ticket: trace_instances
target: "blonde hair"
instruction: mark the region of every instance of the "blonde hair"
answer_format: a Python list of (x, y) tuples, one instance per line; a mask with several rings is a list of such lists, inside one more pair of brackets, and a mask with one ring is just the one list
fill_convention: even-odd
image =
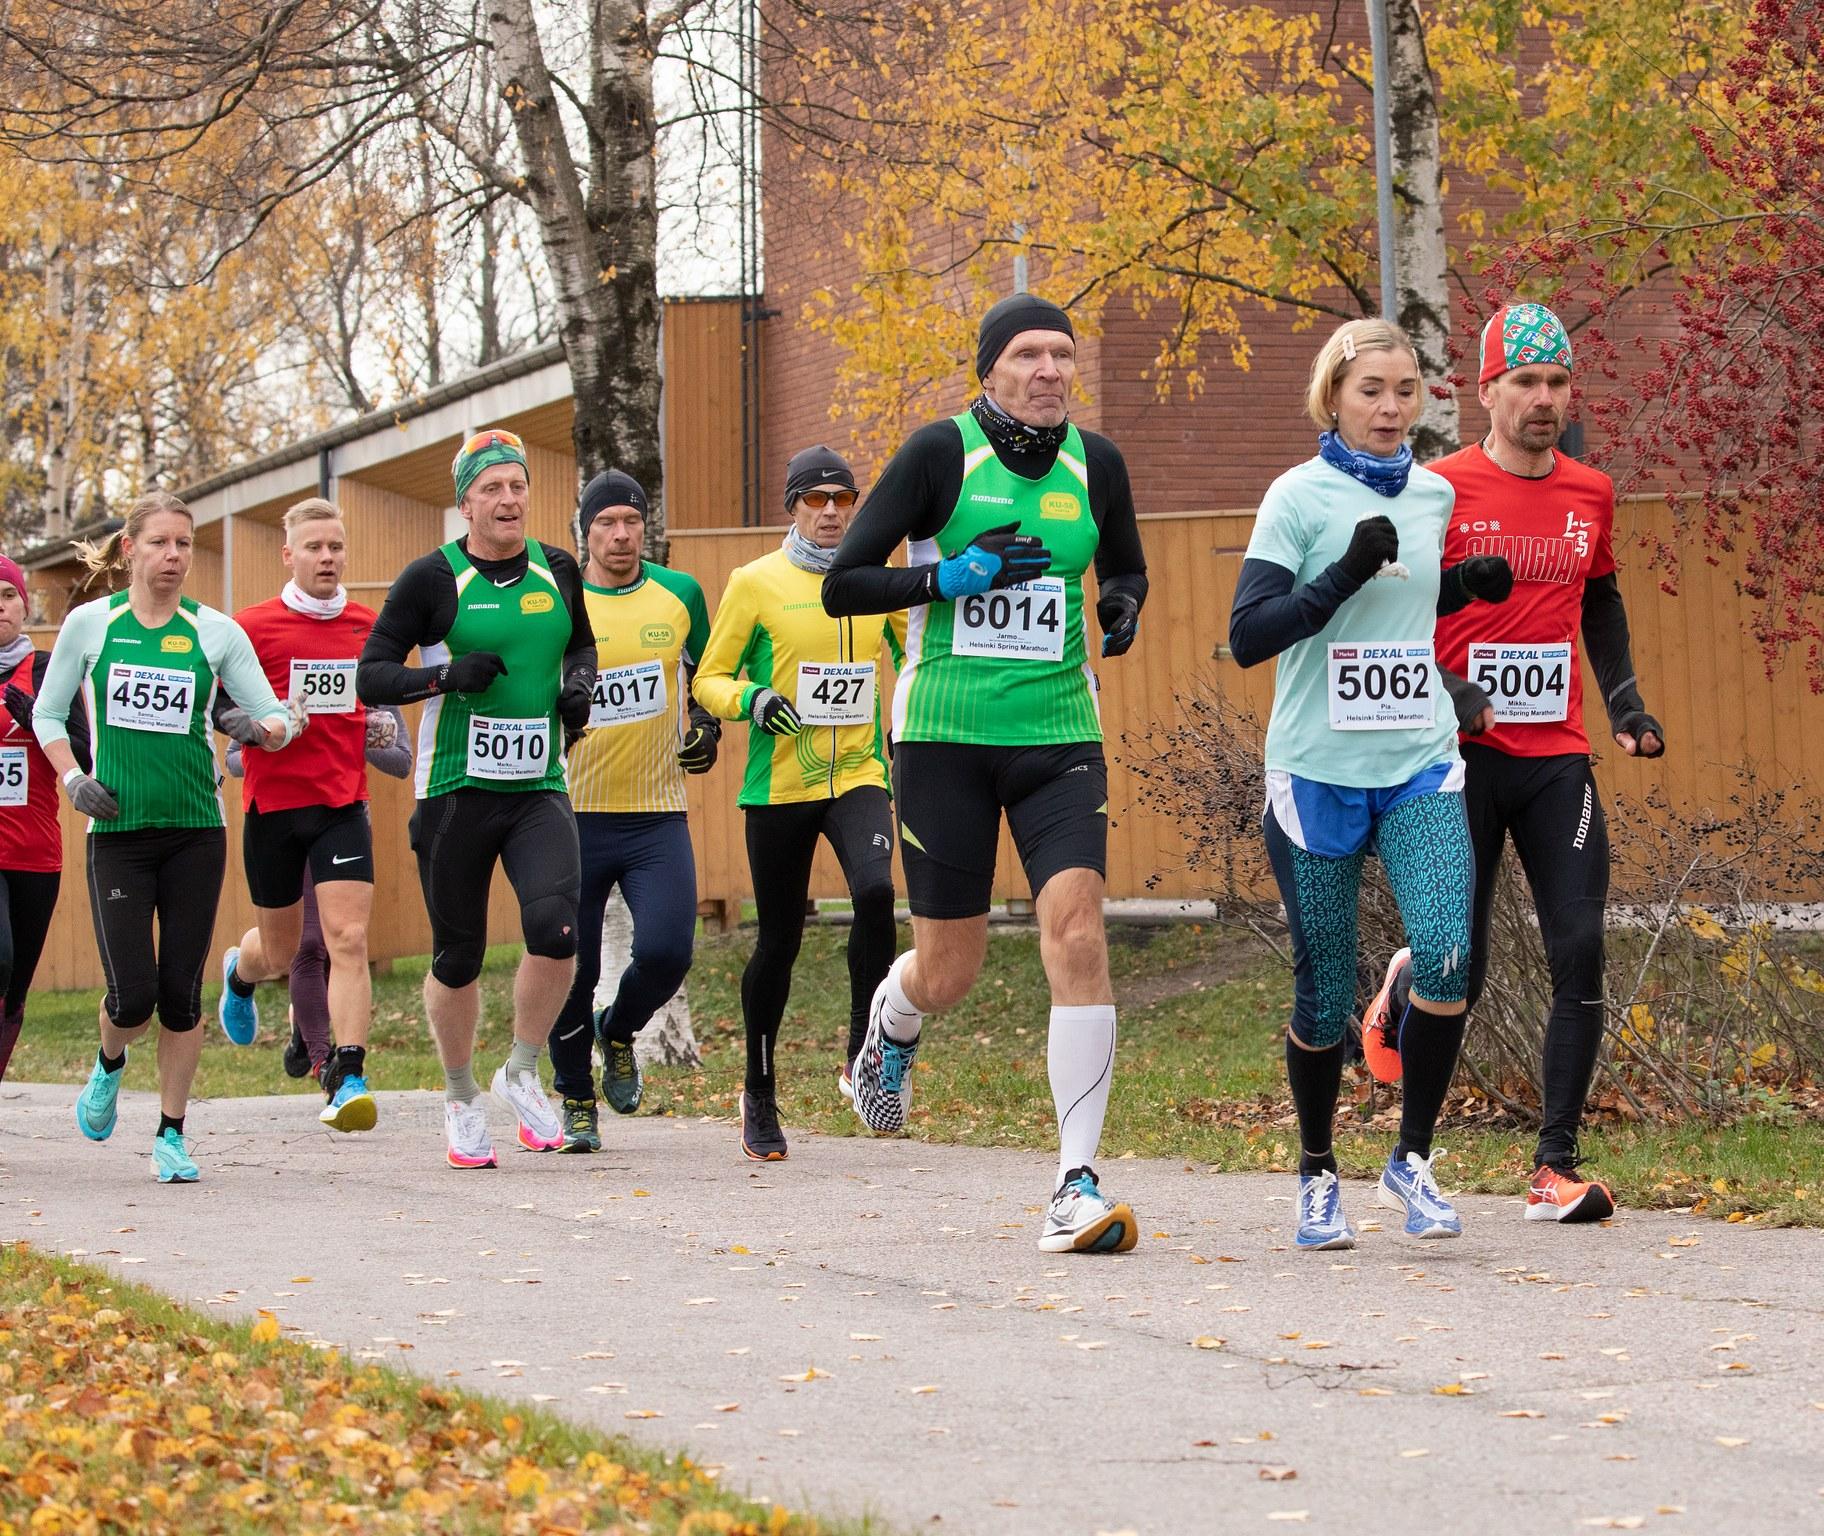
[(73, 549), (88, 573), (79, 584), (78, 591), (85, 591), (99, 583), (112, 589), (129, 570), (124, 547), (125, 540), (138, 538), (149, 518), (162, 513), (176, 513), (194, 523), (194, 513), (178, 498), (169, 492), (153, 491), (140, 496), (128, 507), (121, 527), (109, 535), (99, 545), (83, 539), (74, 542)]
[(336, 504), (320, 497), (310, 497), (296, 503), (285, 511), (282, 523), (288, 541), (292, 533), (300, 526), (308, 522), (323, 520), (343, 521), (343, 513)]
[(1416, 367), (1419, 359), (1411, 339), (1400, 326), (1381, 318), (1373, 317), (1345, 322), (1332, 333), (1314, 359), (1305, 398), (1306, 409), (1312, 421), (1322, 430), (1332, 428), (1335, 418), (1334, 403), (1337, 390), (1347, 370), (1360, 352), (1404, 350), (1412, 355)]

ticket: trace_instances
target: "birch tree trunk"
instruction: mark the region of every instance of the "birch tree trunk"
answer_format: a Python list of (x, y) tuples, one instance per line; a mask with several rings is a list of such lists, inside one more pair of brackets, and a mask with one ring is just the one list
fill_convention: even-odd
[(660, 309), (656, 271), (655, 133), (651, 77), (652, 53), (643, 4), (630, 0), (600, 0), (590, 8), (590, 91), (581, 107), (590, 151), (587, 189), (570, 144), (540, 39), (533, 0), (488, 0), (500, 91), (511, 111), (525, 170), (524, 194), (539, 225), (575, 401), (573, 440), (580, 484), (610, 466), (636, 477), (648, 493), (647, 548), (656, 558), (664, 551), (663, 472), (659, 446), (660, 372)]
[[(1398, 322), (1413, 339), (1427, 386), (1440, 386), (1449, 373), (1450, 299), (1441, 181), (1441, 153), (1436, 89), (1426, 50), (1423, 23), (1416, 0), (1387, 0), (1389, 31), (1389, 89), (1394, 185), (1394, 246), (1397, 276)], [(1412, 438), (1415, 457), (1425, 463), (1460, 447), (1459, 415), (1454, 392), (1441, 399), (1429, 392)]]
[[(635, 1038), (636, 1056), (642, 1067), (656, 1065), (694, 1067), (701, 1066), (701, 1056), (694, 1038), (687, 989), (682, 986)], [(621, 975), (631, 959), (633, 928), (631, 915), (618, 889), (611, 896), (605, 912), (601, 951), (601, 974), (593, 1005), (599, 1009), (613, 1002)]]

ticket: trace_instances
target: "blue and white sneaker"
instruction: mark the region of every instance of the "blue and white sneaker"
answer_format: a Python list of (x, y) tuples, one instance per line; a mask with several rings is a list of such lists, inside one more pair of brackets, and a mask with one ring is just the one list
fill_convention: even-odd
[(1377, 1194), (1378, 1204), (1405, 1213), (1404, 1230), (1407, 1235), (1426, 1239), (1459, 1237), (1462, 1231), (1461, 1221), (1453, 1207), (1441, 1194), (1431, 1172), (1432, 1159), (1422, 1158), (1415, 1152), (1408, 1152), (1403, 1160), (1390, 1159), (1380, 1179)]
[(1329, 1250), (1352, 1249), (1356, 1243), (1356, 1230), (1345, 1216), (1341, 1205), (1339, 1180), (1334, 1172), (1326, 1170), (1312, 1176), (1300, 1175), (1298, 1202), (1298, 1225), (1295, 1242), (1300, 1249)]
[(154, 1143), (152, 1160), (154, 1177), (160, 1184), (198, 1182), (199, 1170), (189, 1154), (187, 1139), (175, 1128), (167, 1127), (159, 1134)]
[(225, 1035), (233, 1043), (244, 1046), (252, 1043), (257, 1036), (259, 1024), (259, 1014), (255, 997), (240, 997), (229, 984), (228, 978), (234, 973), (239, 951), (238, 946), (227, 950), (223, 964), (223, 987), (218, 1006), (218, 1019)]
[(102, 1066), (98, 1056), (93, 1065), (89, 1080), (79, 1095), (75, 1108), (76, 1121), (81, 1134), (93, 1141), (104, 1141), (113, 1133), (117, 1119), (117, 1104), (124, 1068), (111, 1072)]
[(363, 1132), (373, 1129), (377, 1121), (377, 1106), (364, 1077), (351, 1073), (343, 1078), (319, 1115), (320, 1122), (341, 1132)]
[(851, 1084), (855, 1111), (869, 1128), (884, 1135), (903, 1132), (912, 1096), (912, 1072), (920, 1042), (900, 1043), (885, 1035), (883, 1025), (885, 979), (876, 990), (871, 1006), (867, 1031), (851, 1069)]
[(1038, 1247), (1047, 1252), (1123, 1253), (1133, 1249), (1137, 1241), (1137, 1223), (1129, 1205), (1103, 1195), (1094, 1170), (1086, 1166), (1070, 1170), (1054, 1196), (1047, 1211)]

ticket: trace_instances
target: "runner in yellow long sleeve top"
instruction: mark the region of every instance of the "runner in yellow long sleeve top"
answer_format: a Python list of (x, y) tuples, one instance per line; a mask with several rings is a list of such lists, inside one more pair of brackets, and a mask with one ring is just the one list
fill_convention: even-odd
[(788, 466), (785, 502), (794, 519), (781, 549), (737, 569), (730, 577), (694, 682), (693, 695), (716, 716), (750, 721), (748, 765), (738, 802), (745, 810), (748, 850), (759, 923), (758, 941), (741, 983), (748, 1052), (743, 1111), (743, 1151), (756, 1160), (780, 1160), (788, 1150), (775, 1107), (774, 1048), (802, 935), (812, 861), (819, 834), (829, 840), (842, 866), (855, 908), (848, 953), (852, 1004), (847, 1060), (857, 1051), (869, 1001), (891, 962), (895, 946), (891, 865), (891, 814), (878, 696), (878, 664), (883, 641), (897, 662), (903, 655), (905, 613), (833, 620), (822, 610), (821, 581), (852, 515), (858, 492), (853, 472), (840, 456), (822, 445), (797, 454)]
[[(708, 642), (709, 624), (702, 588), (692, 576), (641, 560), (648, 503), (643, 486), (622, 471), (610, 469), (593, 478), (583, 492), (576, 523), (583, 560), (583, 593), (597, 648), (597, 672), (587, 735), (572, 747), (566, 764), (581, 846), (577, 976), (549, 1037), (555, 1087), (563, 1099), (564, 1153), (591, 1153), (601, 1146), (590, 1046), (599, 1038), (603, 1059), (602, 1094), (620, 1115), (637, 1111), (644, 1087), (633, 1039), (682, 984), (691, 962), (697, 895), (693, 851), (686, 822), (685, 775), (707, 772), (716, 760), (721, 723), (699, 704), (689, 703), (688, 725), (680, 727), (691, 675)], [(607, 1007), (596, 1011), (605, 904), (618, 886), (634, 924), (630, 957)]]

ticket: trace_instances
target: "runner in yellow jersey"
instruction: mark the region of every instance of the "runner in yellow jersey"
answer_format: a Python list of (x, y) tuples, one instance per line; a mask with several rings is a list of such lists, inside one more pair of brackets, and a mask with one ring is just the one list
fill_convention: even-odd
[[(563, 1100), (563, 1152), (590, 1153), (601, 1148), (590, 1048), (592, 1037), (602, 1041), (603, 1095), (616, 1112), (629, 1115), (638, 1108), (643, 1087), (633, 1038), (676, 991), (690, 967), (696, 915), (694, 856), (686, 822), (685, 774), (707, 773), (716, 760), (721, 721), (690, 699), (689, 684), (710, 635), (703, 590), (693, 577), (641, 559), (648, 500), (640, 483), (617, 469), (597, 475), (584, 490), (576, 523), (584, 558), (582, 591), (598, 652), (588, 734), (568, 753), (569, 791), (579, 830), (582, 872), (576, 977), (550, 1036), (555, 1088)], [(605, 902), (618, 885), (634, 924), (631, 957), (609, 1006), (594, 1012)]]
[(884, 640), (897, 663), (903, 656), (905, 613), (832, 620), (822, 609), (822, 579), (853, 515), (858, 490), (850, 465), (826, 446), (796, 454), (788, 466), (785, 503), (793, 519), (781, 548), (732, 572), (693, 688), (697, 699), (722, 718), (750, 720), (748, 765), (738, 802), (743, 808), (760, 933), (741, 985), (747, 1049), (742, 1148), (752, 1160), (778, 1160), (788, 1153), (777, 1110), (774, 1049), (802, 936), (812, 863), (819, 835), (829, 840), (842, 866), (855, 910), (848, 948), (852, 1010), (845, 1062), (853, 1060), (865, 1028), (868, 1003), (892, 961), (896, 939), (891, 863), (891, 812), (878, 699), (878, 662)]

